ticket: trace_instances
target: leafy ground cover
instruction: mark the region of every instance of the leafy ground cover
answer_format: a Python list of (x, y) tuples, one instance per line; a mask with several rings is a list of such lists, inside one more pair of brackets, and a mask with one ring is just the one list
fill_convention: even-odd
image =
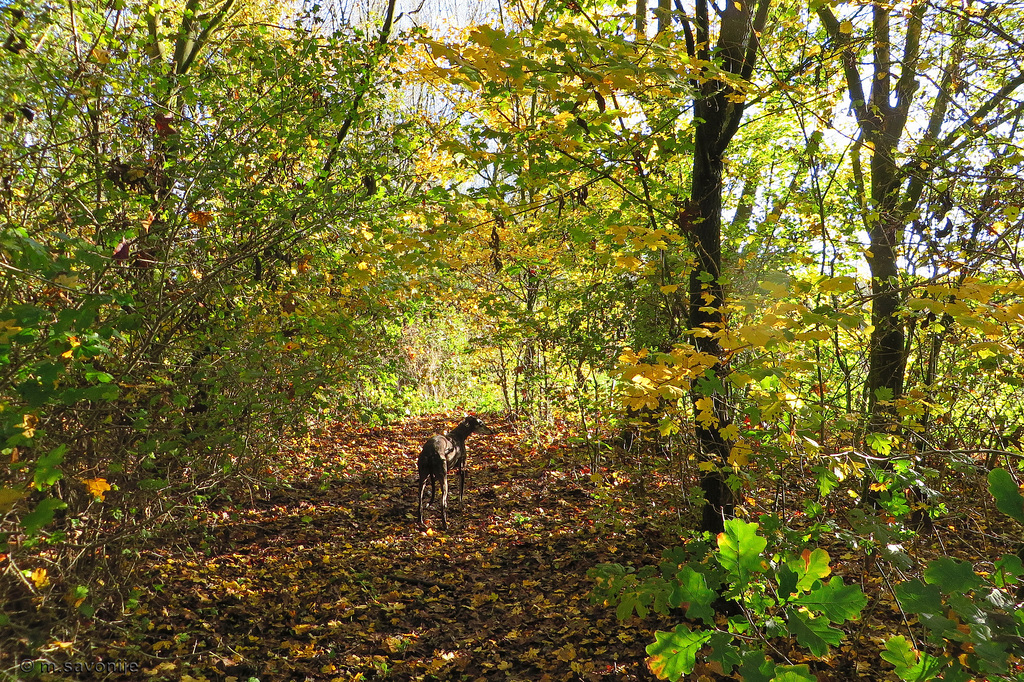
[[(679, 620), (656, 615), (617, 621), (614, 608), (590, 602), (588, 570), (600, 562), (655, 563), (663, 549), (682, 540), (673, 533), (679, 482), (653, 475), (639, 494), (635, 480), (623, 475), (598, 484), (580, 457), (561, 441), (528, 446), (511, 424), (496, 422), (498, 434), (471, 438), (465, 510), (454, 503), (450, 533), (439, 531), (439, 514), (431, 514), (425, 531), (415, 521), (415, 457), (427, 436), (451, 428), (454, 420), (435, 415), (388, 427), (364, 428), (338, 423), (320, 438), (281, 456), (292, 462), (287, 482), (264, 499), (236, 500), (197, 520), (192, 532), (155, 542), (137, 582), (146, 585), (128, 628), (91, 648), (96, 656), (142, 661), (150, 679), (302, 679), (631, 680), (652, 678), (644, 661), (655, 629), (669, 629)], [(861, 584), (871, 603), (830, 658), (810, 663), (819, 680), (896, 679), (877, 655), (885, 639), (905, 628), (881, 565), (828, 536), (816, 544), (832, 553), (834, 573)], [(986, 508), (965, 494), (945, 525), (913, 549), (924, 556), (941, 551), (972, 560), (986, 540)], [(747, 491), (752, 513), (774, 499), (768, 491)], [(713, 665), (700, 664), (691, 679), (717, 680)], [(779, 655), (803, 663), (801, 649), (780, 643)]]

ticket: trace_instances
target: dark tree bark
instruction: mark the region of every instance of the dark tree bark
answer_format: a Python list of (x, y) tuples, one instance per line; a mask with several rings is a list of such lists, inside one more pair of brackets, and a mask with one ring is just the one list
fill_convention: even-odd
[[(957, 92), (954, 83), (961, 70), (968, 33), (975, 30), (976, 19), (966, 13), (957, 21), (936, 93), (931, 98), (928, 122), (909, 162), (899, 145), (905, 141), (909, 114), (919, 87), (922, 30), (927, 12), (936, 9), (927, 3), (913, 3), (908, 13), (896, 13), (888, 3), (872, 3), (871, 27), (854, 34), (855, 28), (850, 21), (841, 23), (826, 4), (816, 10), (834, 47), (840, 49), (849, 97), (861, 134), (854, 151), (854, 172), (860, 183), (865, 227), (870, 238), (867, 259), (871, 275), (872, 321), (867, 379), (870, 433), (899, 433), (901, 423), (892, 403), (903, 395), (908, 351), (905, 326), (901, 316), (904, 298), (899, 260), (905, 229), (920, 209), (922, 192), (933, 174), (932, 170), (971, 129), (988, 129), (987, 119), (1019, 115), (1024, 105), (1010, 98), (1024, 83), (1024, 74), (1007, 72), (1005, 80), (993, 82), (983, 100), (964, 117), (971, 125), (961, 124), (942, 134)], [(863, 147), (871, 153), (868, 178), (861, 178), (859, 153)], [(863, 45), (872, 46), (868, 78), (861, 78)], [(1006, 40), (1006, 34), (981, 21), (995, 46)], [(897, 58), (892, 55), (894, 38), (902, 41), (902, 54)], [(894, 32), (892, 21), (906, 22)], [(1009, 43), (1009, 52), (1016, 51), (1016, 44)], [(865, 93), (864, 82), (870, 82), (870, 90)], [(963, 104), (959, 112), (968, 113)]]
[[(698, 262), (689, 279), (689, 321), (691, 329), (707, 330), (693, 334), (692, 341), (697, 351), (720, 358), (713, 371), (722, 380), (728, 371), (716, 333), (723, 328), (725, 295), (721, 279), (722, 250), (721, 243), (724, 154), (741, 121), (744, 105), (734, 89), (719, 79), (695, 84), (699, 94), (694, 104), (695, 146), (690, 202), (677, 216), (677, 226), (688, 236)], [(700, 530), (716, 533), (724, 531), (724, 520), (733, 516), (736, 502), (735, 493), (728, 485), (728, 459), (732, 444), (720, 431), (731, 423), (727, 399), (718, 382), (697, 379), (691, 389), (695, 415), (699, 414), (698, 403), (711, 399), (717, 423), (712, 425), (694, 422), (702, 458), (716, 466), (703, 475), (701, 483), (705, 498)], [(760, 0), (755, 11), (752, 0), (728, 2), (721, 18), (715, 55), (724, 71), (749, 80), (757, 57), (758, 36), (764, 25), (771, 0)], [(694, 57), (710, 60), (711, 30), (708, 2), (697, 0), (694, 20), (696, 37)]]
[(851, 45), (851, 34), (843, 31), (839, 22), (826, 6), (818, 12), (828, 32), (837, 43), (844, 46), (843, 64), (852, 105), (857, 116), (862, 140), (871, 148), (867, 194), (871, 198), (866, 208), (865, 222), (870, 241), (867, 257), (871, 278), (873, 330), (870, 339), (867, 384), (870, 417), (869, 430), (873, 432), (894, 432), (899, 426), (891, 403), (902, 395), (907, 357), (905, 327), (898, 313), (903, 304), (897, 251), (902, 243), (909, 199), (901, 192), (907, 176), (894, 158), (905, 129), (913, 96), (918, 87), (916, 78), (924, 4), (917, 6), (909, 16), (897, 83), (891, 83), (897, 62), (892, 59), (889, 8), (876, 3), (873, 8), (871, 35), (873, 42), (871, 92), (865, 96), (857, 63), (857, 56)]

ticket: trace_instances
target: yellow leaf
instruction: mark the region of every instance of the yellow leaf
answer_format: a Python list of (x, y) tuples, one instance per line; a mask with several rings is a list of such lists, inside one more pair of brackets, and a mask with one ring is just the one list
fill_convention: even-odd
[(665, 294), (672, 294), (678, 289), (678, 285), (668, 285), (660, 287), (660, 291)]
[(676, 400), (684, 396), (685, 394), (684, 390), (677, 386), (670, 384), (665, 384), (660, 386), (659, 391), (662, 396), (670, 400)]
[(50, 581), (47, 574), (47, 570), (44, 568), (38, 568), (31, 572), (31, 578), (37, 589), (49, 585)]
[(744, 443), (737, 443), (731, 450), (728, 459), (728, 463), (735, 467), (746, 466), (749, 462), (749, 454), (751, 450), (750, 446)]
[(66, 358), (71, 358), (73, 354), (74, 349), (81, 346), (81, 342), (74, 336), (70, 336), (69, 340), (71, 347), (69, 350), (62, 353), (61, 357)]
[(23, 429), (23, 436), (30, 439), (34, 437), (35, 429), (39, 422), (38, 416), (30, 414), (24, 414), (22, 423), (18, 424), (18, 427)]
[(827, 278), (818, 284), (819, 289), (824, 292), (849, 292), (854, 290), (856, 285), (856, 281), (854, 277), (848, 276), (839, 276), (837, 277)]
[(719, 430), (722, 437), (727, 440), (732, 440), (739, 436), (739, 430), (736, 424), (728, 424), (727, 426), (723, 427)]
[(705, 397), (696, 401), (695, 406), (698, 411), (696, 418), (697, 422), (702, 426), (709, 429), (718, 425), (719, 420), (713, 409), (713, 400), (709, 397)]
[(639, 259), (631, 256), (620, 256), (616, 258), (616, 265), (621, 268), (632, 271), (634, 271), (638, 269), (642, 263)]
[(101, 64), (110, 64), (110, 55), (108, 51), (100, 47), (96, 47), (91, 50), (90, 55), (95, 62)]
[(767, 291), (774, 297), (779, 299), (787, 297), (791, 293), (789, 287), (783, 284), (766, 281), (761, 283), (757, 286)]
[(765, 325), (748, 325), (742, 327), (738, 330), (740, 336), (753, 346), (758, 347), (762, 347), (775, 337), (774, 331)]
[(0, 320), (0, 343), (6, 343), (10, 336), (14, 335), (21, 331), (22, 328), (15, 325), (16, 320), (12, 319), (8, 320)]
[(636, 364), (648, 355), (648, 349), (642, 349), (639, 353), (635, 353), (632, 349), (627, 347), (618, 358), (621, 363), (628, 364)]
[(839, 27), (839, 33), (848, 35), (853, 33), (853, 26), (852, 21), (846, 20), (841, 23)]
[(83, 481), (85, 484), (89, 493), (93, 495), (98, 500), (102, 501), (106, 498), (104, 493), (112, 489), (106, 480), (102, 478), (97, 478), (93, 479), (87, 479)]
[(736, 371), (730, 374), (728, 377), (729, 382), (738, 388), (742, 388), (751, 383), (753, 378), (748, 374)]
[(195, 211), (188, 214), (188, 218), (191, 223), (200, 227), (205, 227), (213, 222), (215, 215), (214, 213), (207, 211)]

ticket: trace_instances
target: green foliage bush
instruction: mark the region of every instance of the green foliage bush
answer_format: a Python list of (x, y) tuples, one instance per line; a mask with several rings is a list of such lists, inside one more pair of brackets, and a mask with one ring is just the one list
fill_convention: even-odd
[[(365, 197), (361, 176), (401, 164), (403, 146), (379, 126), (363, 126), (364, 112), (351, 107), (356, 89), (370, 107), (380, 96), (380, 53), (346, 34), (324, 35), (316, 28), (269, 29), (259, 3), (219, 4), (194, 23), (195, 1), (176, 8), (131, 1), (54, 6), (20, 1), (3, 7), (4, 28), (37, 47), (31, 50), (0, 50), (0, 100), (34, 112), (0, 125), (0, 400), (0, 549), (11, 566), (0, 579), (4, 619), (26, 634), (56, 623), (69, 636), (79, 615), (116, 619), (138, 547), (183, 517), (199, 502), (258, 490), (280, 464), (272, 459), (282, 440), (305, 431), (331, 391), (352, 394), (354, 386), (388, 367), (365, 348), (388, 346), (378, 321), (391, 319), (402, 302), (386, 298), (367, 277), (387, 230), (369, 225), (370, 218), (391, 219), (384, 197)], [(367, 152), (387, 140), (387, 154)], [(343, 140), (341, 128), (359, 130)], [(409, 200), (396, 191), (392, 204)]]
[[(627, 620), (633, 613), (642, 618), (652, 611), (664, 615), (677, 614), (687, 619), (670, 632), (658, 631), (647, 649), (649, 667), (661, 679), (677, 680), (691, 673), (699, 660), (718, 664), (727, 676), (735, 670), (745, 681), (817, 680), (807, 665), (781, 665), (772, 659), (773, 639), (792, 638), (809, 652), (809, 657), (821, 659), (842, 642), (844, 634), (837, 626), (857, 619), (868, 600), (857, 585), (846, 585), (839, 576), (826, 580), (831, 572), (829, 555), (823, 550), (767, 551), (768, 540), (758, 533), (760, 524), (730, 518), (713, 546), (699, 540), (665, 551), (661, 565), (637, 570), (616, 564), (601, 564), (588, 573), (596, 583), (591, 599), (615, 606), (618, 618)], [(993, 563), (991, 571), (978, 571), (968, 562), (942, 557), (928, 562), (920, 576), (895, 585), (895, 594), (903, 613), (914, 618), (923, 631), (922, 644), (914, 644), (903, 634), (888, 638), (880, 655), (903, 681), (994, 679), (1021, 680), (1014, 661), (1024, 654), (1024, 566), (1019, 555), (1005, 554)], [(989, 474), (990, 490), (1000, 510), (1024, 524), (1024, 497), (1008, 472), (998, 468)]]
[[(792, 637), (815, 657), (825, 656), (830, 647), (840, 645), (844, 632), (836, 627), (857, 618), (867, 601), (859, 587), (844, 584), (840, 577), (825, 581), (831, 571), (829, 554), (820, 549), (791, 552), (766, 551), (768, 540), (758, 533), (759, 524), (731, 518), (725, 522), (725, 532), (718, 536), (715, 549), (700, 541), (665, 552), (661, 566), (645, 568), (638, 572), (613, 564), (600, 565), (589, 573), (596, 582), (593, 598), (617, 605), (617, 614), (622, 620), (635, 612), (642, 618), (651, 610), (666, 615), (675, 611), (686, 617), (690, 624), (680, 624), (671, 632), (656, 632), (656, 642), (647, 647), (649, 665), (659, 678), (674, 680), (691, 673), (699, 659), (719, 664), (726, 675), (735, 670), (747, 680), (815, 680), (806, 666), (777, 665), (769, 657), (766, 642), (778, 638)], [(735, 614), (719, 619), (717, 613)]]

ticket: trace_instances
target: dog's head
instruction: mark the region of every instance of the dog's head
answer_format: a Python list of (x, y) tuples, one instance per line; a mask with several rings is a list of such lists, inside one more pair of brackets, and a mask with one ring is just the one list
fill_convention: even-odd
[(483, 421), (473, 415), (470, 415), (465, 418), (463, 423), (469, 426), (471, 430), (470, 433), (477, 433), (483, 435), (491, 435), (495, 432), (485, 425)]

